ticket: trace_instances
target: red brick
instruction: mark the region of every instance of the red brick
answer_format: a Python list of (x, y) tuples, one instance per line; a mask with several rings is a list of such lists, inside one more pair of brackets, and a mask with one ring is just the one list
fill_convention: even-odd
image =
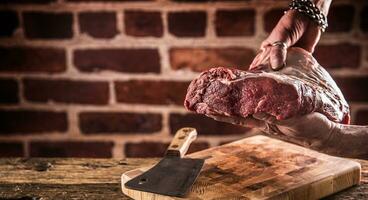
[(328, 68), (357, 68), (360, 66), (361, 54), (361, 47), (358, 45), (346, 43), (339, 43), (341, 44), (329, 45), (318, 45), (314, 54), (314, 55), (317, 60), (323, 67)]
[(245, 70), (248, 68), (253, 59), (255, 55), (254, 51), (250, 49), (246, 48), (238, 48), (235, 47), (231, 48), (174, 48), (170, 49), (170, 60), (171, 66), (174, 70), (185, 69), (189, 69), (193, 71), (199, 72), (215, 67), (223, 66), (228, 67), (232, 67)]
[[(355, 12), (355, 8), (351, 5), (338, 5), (336, 6), (332, 6), (329, 12), (328, 17), (329, 27), (327, 28), (327, 32), (335, 33), (336, 32), (347, 32), (351, 30), (352, 28)], [(281, 17), (282, 17), (285, 10), (286, 9), (273, 9), (269, 11), (264, 15), (264, 29), (265, 31), (270, 33), (276, 25)]]
[(368, 31), (368, 5), (366, 6), (364, 6), (360, 14), (360, 26), (363, 32), (367, 33)]
[(255, 11), (251, 9), (240, 9), (236, 10), (218, 10), (216, 13), (216, 21), (215, 19), (216, 32), (218, 36), (250, 36), (254, 34), (255, 30)]
[[(137, 157), (141, 158), (150, 157), (163, 157), (169, 145), (169, 143), (152, 142), (143, 142), (139, 143), (127, 143), (125, 146), (125, 153), (126, 157)], [(208, 143), (202, 142), (193, 142), (188, 150), (187, 154), (202, 150), (209, 148), (209, 147)]]
[(67, 120), (67, 116), (65, 112), (40, 111), (34, 110), (0, 110), (0, 120), (2, 125), (0, 127), (0, 135), (19, 133), (20, 134), (34, 133), (57, 132), (65, 132), (68, 127)]
[(19, 47), (0, 47), (0, 72), (36, 72), (56, 73), (65, 71), (66, 67), (66, 57), (64, 49), (49, 48), (45, 48)]
[(206, 142), (195, 142), (191, 144), (188, 150), (187, 154), (193, 153), (195, 152), (204, 150), (209, 148), (210, 147), (208, 143)]
[(0, 37), (8, 37), (12, 36), (15, 31), (19, 26), (19, 22), (17, 14), (17, 12), (9, 10), (2, 10), (4, 11), (0, 11), (0, 22), (1, 26), (0, 33)]
[(89, 104), (93, 104), (100, 105), (107, 104), (109, 100), (109, 87), (107, 82), (97, 81), (77, 81), (62, 79), (24, 79), (24, 94), (26, 99), (30, 101), (37, 102), (51, 102), (49, 101), (67, 103)]
[(110, 112), (84, 112), (79, 114), (79, 125), (82, 132), (86, 134), (103, 133), (111, 133), (128, 134), (136, 132), (143, 133), (151, 133), (156, 132), (161, 130), (162, 126), (162, 117), (160, 114), (152, 113), (132, 113)]
[(166, 104), (170, 104), (183, 105), (184, 100), (187, 89), (189, 82), (162, 81), (156, 81), (134, 80), (130, 80), (132, 81), (116, 82), (115, 85), (116, 97), (118, 102), (129, 103), (154, 104), (159, 104), (163, 105)]
[(86, 141), (36, 141), (30, 143), (30, 156), (33, 157), (74, 157), (97, 158), (112, 158), (112, 149), (114, 145), (113, 142), (108, 142)]
[(368, 90), (368, 76), (363, 76), (361, 77), (335, 77), (334, 79), (344, 95), (348, 102), (361, 102), (368, 101)]
[(355, 12), (355, 10), (354, 6), (350, 5), (337, 5), (331, 7), (328, 16), (328, 21), (329, 25), (326, 31), (331, 33), (342, 32), (348, 32), (352, 30)]
[(147, 157), (163, 157), (164, 153), (165, 153), (167, 148), (169, 144), (168, 143), (152, 142), (142, 142), (140, 143), (129, 143), (125, 144), (125, 156), (128, 157), (138, 157), (142, 158)]
[(263, 23), (264, 25), (264, 30), (269, 33), (270, 33), (277, 24), (281, 17), (283, 16), (285, 9), (273, 9), (269, 11), (267, 11), (264, 15)]
[(56, 0), (1, 0), (0, 3), (1, 4), (46, 4), (54, 2), (56, 2)]
[[(327, 28), (327, 32), (346, 32), (351, 30), (353, 22), (355, 10), (353, 6), (349, 5), (339, 5), (335, 6), (332, 6), (330, 10), (328, 15), (329, 23), (329, 27)], [(264, 29), (265, 31), (270, 33), (276, 25), (281, 17), (282, 17), (285, 10), (286, 9), (273, 9), (269, 11), (264, 15)]]
[(239, 134), (243, 134), (248, 131), (249, 131), (249, 129), (244, 127), (234, 125), (227, 123), (216, 121), (210, 118), (203, 115), (193, 114), (182, 114), (174, 113), (170, 115), (169, 123), (170, 125), (171, 134), (175, 134), (175, 132), (179, 129), (183, 127), (193, 127), (197, 129), (199, 135), (226, 135)]
[(23, 148), (24, 148), (22, 143), (18, 142), (0, 142), (0, 157), (22, 157), (24, 156), (23, 152), (24, 152)]
[(79, 24), (81, 33), (86, 33), (91, 36), (97, 38), (112, 38), (119, 33), (118, 32), (116, 25), (116, 14), (113, 12), (83, 12), (78, 14), (79, 20)]
[(131, 10), (127, 10), (124, 14), (125, 27), (126, 33), (127, 35), (136, 36), (146, 36), (161, 37), (163, 34), (163, 26), (161, 14), (162, 13), (153, 11), (151, 12), (145, 11)]
[(355, 116), (354, 124), (361, 125), (368, 125), (368, 109), (361, 109), (359, 110), (358, 110)]
[(15, 80), (11, 79), (0, 79), (0, 104), (4, 103), (7, 104), (11, 104), (18, 103), (19, 101), (18, 91), (19, 92), (18, 84)]
[(207, 23), (207, 17), (206, 12), (200, 11), (186, 11), (184, 12), (169, 12), (168, 15), (168, 28), (170, 33), (176, 36), (181, 37), (201, 37), (205, 36)]
[(32, 39), (65, 39), (73, 37), (72, 24), (73, 18), (71, 13), (63, 12), (54, 13), (48, 12), (30, 12), (23, 12), (23, 21), (25, 32), (25, 37)]
[(107, 70), (115, 71), (119, 72), (138, 73), (160, 73), (160, 58), (159, 53), (157, 49), (100, 49), (94, 50), (76, 50), (74, 53), (74, 63), (77, 68), (81, 71), (86, 72), (93, 72)]

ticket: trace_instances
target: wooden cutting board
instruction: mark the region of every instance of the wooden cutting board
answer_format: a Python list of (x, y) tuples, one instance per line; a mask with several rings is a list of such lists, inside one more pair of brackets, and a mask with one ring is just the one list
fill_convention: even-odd
[[(205, 158), (205, 164), (197, 180), (188, 195), (187, 199), (196, 200), (202, 200), (272, 199), (293, 199), (297, 200), (310, 199), (318, 199), (340, 191), (348, 187), (358, 184), (360, 181), (360, 164), (350, 160), (319, 153), (299, 146), (264, 136), (255, 136), (244, 139), (225, 145), (194, 153), (187, 156), (193, 158)], [(121, 178), (122, 182), (122, 190), (125, 194), (134, 199), (166, 200), (171, 199), (181, 199), (128, 189), (124, 187), (124, 183), (150, 168), (149, 167), (129, 171), (123, 174)]]

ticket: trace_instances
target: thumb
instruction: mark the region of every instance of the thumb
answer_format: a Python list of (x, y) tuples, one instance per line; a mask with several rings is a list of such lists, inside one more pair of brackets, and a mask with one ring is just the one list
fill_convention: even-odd
[[(274, 70), (278, 70), (285, 66), (286, 65), (287, 47), (283, 45), (272, 45), (270, 53), (270, 64), (272, 69)], [(273, 43), (276, 44), (278, 43)], [(281, 42), (280, 44), (282, 44)]]
[(287, 47), (291, 45), (291, 41), (289, 37), (288, 31), (284, 28), (283, 24), (279, 23), (274, 29), (268, 38), (262, 43), (261, 48), (264, 49), (269, 49), (270, 53), (269, 58), (270, 65), (273, 70), (278, 70), (285, 66), (286, 62), (287, 51)]

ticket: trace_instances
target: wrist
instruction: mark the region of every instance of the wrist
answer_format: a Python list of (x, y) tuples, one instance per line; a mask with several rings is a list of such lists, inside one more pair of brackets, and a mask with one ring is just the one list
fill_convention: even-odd
[(292, 1), (289, 5), (289, 9), (292, 10), (296, 10), (301, 13), (302, 13), (306, 16), (312, 21), (316, 23), (321, 28), (322, 32), (324, 32), (328, 25), (327, 18), (323, 11), (321, 10), (324, 4), (319, 4), (320, 6), (320, 8), (316, 6), (316, 5), (313, 0), (292, 0)]
[(318, 151), (326, 152), (327, 149), (329, 149), (329, 147), (338, 145), (339, 146), (338, 142), (342, 132), (342, 128), (341, 124), (338, 124), (329, 120), (327, 120), (328, 124), (324, 130), (321, 130), (326, 133), (324, 134), (320, 134), (320, 137), (314, 140), (311, 144), (311, 148)]
[(329, 8), (331, 4), (332, 0), (312, 0), (312, 1), (322, 13), (326, 16), (327, 16), (329, 9)]
[(341, 135), (343, 132), (343, 126), (340, 124), (336, 124), (338, 123), (331, 122), (331, 127), (329, 130), (328, 134), (323, 138), (321, 143), (322, 147), (326, 148), (327, 147), (335, 146), (339, 146)]
[(328, 138), (325, 140), (321, 150), (322, 151), (328, 154), (339, 156), (354, 158), (362, 158), (367, 159), (368, 151), (367, 147), (368, 145), (368, 127), (366, 126), (349, 125), (337, 124), (337, 125)]
[(286, 15), (290, 15), (290, 18), (293, 19), (294, 19), (305, 28), (307, 28), (311, 22), (313, 22), (309, 17), (302, 13), (296, 10), (293, 9), (286, 11)]

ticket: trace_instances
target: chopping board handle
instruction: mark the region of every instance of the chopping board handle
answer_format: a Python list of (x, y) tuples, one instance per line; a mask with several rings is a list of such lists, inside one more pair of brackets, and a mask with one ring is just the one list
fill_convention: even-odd
[(167, 150), (166, 155), (167, 156), (183, 157), (186, 153), (191, 143), (195, 140), (197, 136), (197, 132), (195, 128), (187, 127), (186, 127), (178, 130), (175, 135)]

